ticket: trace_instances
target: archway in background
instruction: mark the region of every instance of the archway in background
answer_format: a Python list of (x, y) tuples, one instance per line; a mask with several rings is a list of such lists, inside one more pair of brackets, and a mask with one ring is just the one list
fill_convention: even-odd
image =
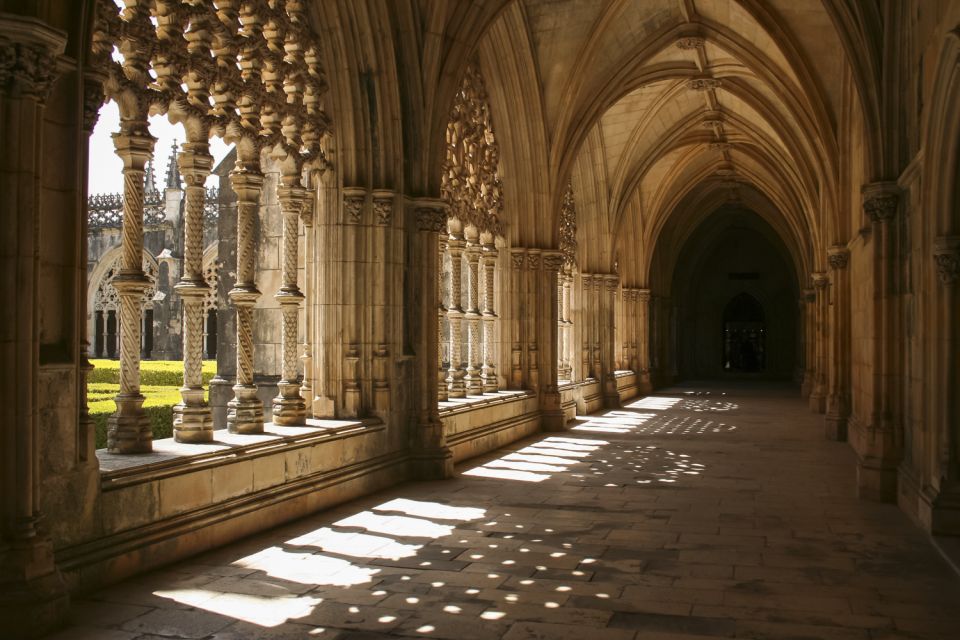
[(765, 336), (766, 330), (764, 311), (760, 303), (748, 293), (742, 292), (733, 297), (724, 309), (721, 339), (723, 347), (723, 356), (721, 364), (726, 373), (753, 373), (762, 372), (765, 367)]

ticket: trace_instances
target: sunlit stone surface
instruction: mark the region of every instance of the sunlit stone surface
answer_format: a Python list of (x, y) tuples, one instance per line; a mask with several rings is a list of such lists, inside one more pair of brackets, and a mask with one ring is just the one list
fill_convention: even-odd
[(710, 387), (673, 388), (612, 410), (580, 418), (567, 434), (542, 434), (461, 466), (456, 480), (407, 484), (76, 600), (72, 627), (53, 637), (59, 640), (87, 638), (371, 638), (394, 635), (445, 638), (573, 638), (689, 640), (696, 638), (950, 638), (960, 626), (960, 586), (925, 538), (895, 506), (861, 502), (852, 494), (853, 450), (822, 438), (820, 419), (787, 387)]

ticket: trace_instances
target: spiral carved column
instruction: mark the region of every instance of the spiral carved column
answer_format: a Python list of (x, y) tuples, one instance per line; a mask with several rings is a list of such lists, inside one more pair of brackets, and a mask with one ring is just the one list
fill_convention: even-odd
[(482, 250), (479, 244), (474, 240), (467, 243), (466, 258), (468, 270), (468, 307), (465, 313), (468, 332), (467, 355), (467, 366), (465, 378), (464, 377), (467, 395), (483, 395), (483, 382), (480, 375), (483, 364), (483, 356), (481, 326), (481, 318), (479, 306), (479, 264)]
[(232, 187), (237, 196), (237, 276), (234, 288), (228, 294), (236, 309), (236, 382), (233, 388), (235, 398), (229, 402), (227, 420), (228, 430), (233, 433), (250, 434), (263, 433), (263, 403), (257, 396), (257, 386), (254, 382), (254, 346), (252, 321), (253, 309), (261, 294), (255, 285), (254, 268), (254, 223), (257, 213), (263, 181), (263, 177), (256, 163), (242, 163), (238, 161), (237, 167), (230, 175)]
[(108, 451), (115, 453), (144, 453), (152, 451), (152, 432), (150, 422), (143, 409), (144, 398), (140, 391), (141, 318), (142, 297), (150, 283), (142, 269), (143, 247), (144, 170), (147, 162), (152, 156), (155, 140), (150, 134), (145, 120), (122, 120), (120, 133), (114, 134), (116, 152), (123, 162), (124, 186), (124, 210), (122, 228), (122, 267), (114, 277), (112, 283), (120, 298), (120, 391), (116, 398), (117, 411), (108, 419)]
[(437, 361), (438, 367), (438, 379), (437, 383), (438, 389), (438, 402), (444, 402), (448, 400), (448, 393), (446, 380), (447, 372), (447, 366), (444, 358), (445, 352), (449, 352), (449, 333), (444, 331), (444, 322), (447, 316), (447, 308), (444, 303), (444, 265), (447, 248), (446, 237), (440, 233), (438, 243), (437, 288), (438, 342), (438, 357)]
[(306, 191), (299, 185), (299, 176), (282, 176), (282, 185), (277, 189), (283, 223), (282, 285), (274, 297), (281, 305), (282, 326), (281, 347), (281, 369), (282, 377), (278, 384), (279, 393), (273, 400), (273, 423), (280, 425), (304, 425), (306, 420), (306, 405), (300, 393), (300, 384), (298, 380), (298, 359), (297, 354), (300, 305), (304, 297), (298, 286), (298, 260), (299, 218), (306, 204)]
[(202, 266), (203, 250), (203, 216), (206, 193), (204, 185), (213, 165), (208, 143), (205, 138), (202, 142), (185, 143), (177, 162), (185, 184), (186, 198), (184, 220), (184, 264), (182, 278), (175, 288), (183, 300), (182, 330), (184, 382), (180, 390), (182, 401), (173, 408), (174, 418), (173, 426), (174, 438), (179, 442), (209, 442), (213, 440), (213, 426), (211, 409), (204, 399), (202, 376), (203, 334), (203, 306), (209, 287), (204, 277)]
[(493, 242), (483, 244), (484, 294), (483, 323), (484, 330), (483, 363), (482, 377), (484, 393), (496, 393), (499, 389), (496, 367), (496, 348), (495, 339), (498, 317), (494, 310), (495, 276), (495, 270), (498, 253)]
[(462, 332), (464, 313), (461, 305), (462, 285), (462, 265), (461, 261), (465, 245), (462, 235), (458, 234), (451, 234), (448, 243), (448, 252), (450, 257), (451, 267), (450, 300), (447, 312), (450, 329), (450, 361), (446, 380), (449, 398), (462, 398), (466, 396), (466, 391), (464, 379), (466, 372), (464, 368), (462, 350)]

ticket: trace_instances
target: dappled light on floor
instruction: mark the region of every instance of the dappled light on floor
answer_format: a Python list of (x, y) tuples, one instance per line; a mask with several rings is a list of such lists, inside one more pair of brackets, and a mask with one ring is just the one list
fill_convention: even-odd
[[(567, 433), (540, 434), (460, 467), (461, 476), (444, 482), (407, 484), (380, 495), (348, 504), (95, 594), (75, 606), (92, 614), (109, 610), (106, 635), (209, 638), (215, 640), (322, 638), (409, 636), (461, 640), (612, 637), (639, 638), (677, 631), (686, 637), (854, 637), (844, 625), (864, 620), (882, 630), (897, 631), (893, 620), (877, 603), (879, 594), (897, 598), (920, 566), (931, 567), (922, 538), (907, 544), (889, 536), (900, 524), (849, 495), (832, 447), (806, 436), (811, 416), (799, 401), (754, 416), (736, 403), (723, 415), (738, 425), (718, 421), (674, 393), (659, 403), (656, 396), (577, 420)], [(934, 590), (925, 578), (908, 583), (911, 590)], [(863, 533), (872, 527), (880, 537), (873, 543)], [(938, 590), (960, 598), (941, 583)], [(810, 491), (785, 491), (801, 484)]]

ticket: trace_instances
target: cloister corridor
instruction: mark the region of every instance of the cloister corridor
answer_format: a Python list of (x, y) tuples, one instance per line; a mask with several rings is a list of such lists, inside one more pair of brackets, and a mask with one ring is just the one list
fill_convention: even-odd
[(206, 639), (431, 637), (470, 640), (476, 638), (556, 638), (693, 640), (718, 637), (847, 639), (958, 638), (960, 581), (923, 533), (895, 506), (856, 499), (854, 452), (848, 445), (824, 440), (821, 417), (811, 412), (792, 386), (735, 384), (675, 387), (578, 420), (569, 431), (541, 434), (460, 466), (455, 480), (404, 484), (169, 567), (75, 599), (69, 627), (50, 640)]

